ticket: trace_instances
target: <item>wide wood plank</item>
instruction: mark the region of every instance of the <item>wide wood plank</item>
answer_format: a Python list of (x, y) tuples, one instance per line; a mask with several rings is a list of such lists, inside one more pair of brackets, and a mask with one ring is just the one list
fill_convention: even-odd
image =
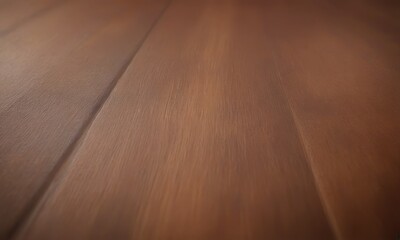
[(280, 74), (296, 120), (301, 132), (321, 193), (333, 222), (339, 238), (348, 239), (395, 239), (400, 232), (400, 99), (400, 46), (398, 42), (398, 29), (378, 27), (385, 23), (380, 20), (366, 19), (362, 16), (356, 17), (336, 11), (313, 7), (281, 6), (285, 8), (285, 14), (276, 9), (270, 9), (266, 14), (268, 20), (266, 25), (271, 41), (275, 42), (276, 67)]
[[(2, 40), (7, 46), (0, 53), (1, 62), (12, 61), (6, 65), (1, 65), (1, 83), (9, 97), (0, 103), (8, 105), (0, 113), (0, 238), (4, 238), (13, 232), (39, 195), (36, 195), (60, 160), (80, 133), (114, 82), (119, 76), (136, 51), (165, 6), (167, 1), (88, 1), (80, 1), (64, 7), (29, 27), (21, 29)], [(30, 34), (37, 39), (20, 39)], [(44, 39), (45, 34), (50, 35), (55, 34), (50, 40)]]
[(232, 1), (174, 1), (148, 38), (115, 88), (31, 218), (18, 239), (283, 239), (332, 239), (333, 234), (325, 214), (286, 99), (273, 66), (271, 45), (267, 42), (264, 25), (264, 12), (269, 5)]
[(0, 37), (14, 30), (25, 23), (30, 21), (34, 18), (44, 14), (67, 0), (32, 0), (28, 1), (24, 0), (14, 0), (7, 2), (0, 2)]
[(96, 1), (94, 0), (85, 0), (83, 1), (70, 1), (61, 7), (52, 12), (41, 17), (33, 20), (11, 33), (0, 39), (0, 113), (6, 110), (36, 83), (41, 80), (43, 75), (47, 73), (52, 67), (60, 63), (71, 51), (97, 31), (111, 18), (121, 11), (124, 6), (122, 1), (115, 1), (111, 2), (107, 0)]

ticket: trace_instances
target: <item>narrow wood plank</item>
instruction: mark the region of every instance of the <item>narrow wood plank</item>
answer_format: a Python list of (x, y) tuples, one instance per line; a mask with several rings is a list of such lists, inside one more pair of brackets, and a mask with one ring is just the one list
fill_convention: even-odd
[(52, 9), (63, 2), (65, 0), (32, 0), (28, 1), (22, 0), (15, 0), (5, 3), (0, 3), (0, 37), (14, 30), (26, 22), (31, 20), (35, 17), (39, 16)]
[(266, 6), (260, 3), (250, 4), (240, 1), (174, 1), (145, 43), (97, 116), (87, 133), (44, 199), (19, 239), (262, 239), (332, 239), (332, 233), (326, 218), (286, 100), (272, 68), (273, 62), (267, 60), (272, 51), (266, 41), (263, 19)]
[(276, 61), (288, 96), (307, 148), (320, 190), (331, 215), (339, 237), (345, 239), (395, 239), (400, 232), (400, 101), (400, 48), (397, 37), (398, 31), (387, 28), (383, 31), (364, 18), (354, 19), (342, 16), (336, 11), (331, 12), (303, 7), (294, 7), (290, 9), (286, 8), (286, 15), (274, 9), (267, 12), (268, 19), (266, 28), (272, 41), (276, 43)]
[[(10, 233), (18, 222), (30, 207), (30, 202), (65, 152), (80, 132), (110, 86), (123, 68), (128, 63), (148, 31), (161, 12), (167, 2), (158, 1), (136, 1), (132, 2), (102, 1), (80, 2), (54, 15), (58, 19), (75, 17), (74, 21), (64, 22), (58, 20), (58, 35), (45, 46), (36, 42), (20, 44), (26, 48), (32, 48), (34, 55), (23, 54), (19, 51), (13, 54), (20, 54), (19, 59), (28, 65), (22, 74), (6, 72), (1, 73), (12, 77), (25, 88), (19, 96), (15, 98), (11, 106), (0, 113), (0, 217), (0, 238)], [(20, 84), (10, 86), (6, 85), (11, 92), (18, 95), (22, 89), (16, 89)], [(105, 18), (119, 8), (119, 15), (104, 21), (99, 18)], [(96, 25), (94, 21), (99, 21), (100, 26), (89, 36), (84, 35)], [(34, 33), (47, 32), (36, 25), (37, 29)], [(53, 28), (45, 27), (50, 35)], [(86, 11), (85, 17), (77, 10)], [(57, 64), (51, 65), (50, 60), (55, 60)], [(52, 58), (49, 54), (61, 54)], [(5, 61), (2, 51), (0, 60)], [(14, 65), (9, 67), (10, 71), (14, 71)], [(25, 34), (32, 33), (27, 28)], [(71, 23), (75, 30), (69, 29)], [(47, 18), (46, 24), (53, 18)], [(45, 65), (37, 60), (44, 60)]]

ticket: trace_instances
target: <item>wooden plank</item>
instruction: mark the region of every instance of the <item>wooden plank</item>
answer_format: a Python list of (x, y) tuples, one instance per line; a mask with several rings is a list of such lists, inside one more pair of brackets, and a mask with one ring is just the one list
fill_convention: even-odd
[(9, 2), (3, 3), (0, 2), (0, 37), (14, 30), (28, 21), (32, 20), (34, 18), (39, 16), (52, 9), (65, 1), (59, 0), (32, 0), (28, 1), (20, 0), (14, 0)]
[(329, 224), (326, 218), (286, 100), (272, 68), (273, 62), (267, 60), (272, 51), (267, 43), (263, 21), (266, 6), (238, 1), (174, 1), (148, 38), (119, 82), (62, 170), (18, 239), (248, 239), (329, 239), (333, 237)]
[(301, 131), (322, 196), (326, 203), (339, 237), (343, 239), (395, 239), (400, 231), (400, 142), (399, 138), (400, 134), (400, 47), (398, 43), (398, 30), (390, 32), (378, 29), (367, 20), (347, 18), (337, 12), (313, 11), (308, 8), (286, 9), (286, 15), (272, 14), (280, 12), (273, 9), (266, 13), (268, 17), (266, 28), (272, 41), (276, 43), (276, 61), (298, 125)]
[[(88, 120), (100, 103), (114, 81), (131, 58), (165, 5), (166, 1), (137, 1), (124, 3), (115, 1), (96, 1), (86, 2), (81, 1), (52, 16), (58, 20), (57, 26), (60, 35), (47, 42), (47, 47), (35, 41), (25, 48), (32, 48), (35, 55), (24, 55), (18, 51), (14, 55), (21, 54), (17, 60), (24, 61), (28, 65), (23, 73), (14, 75), (6, 72), (22, 85), (27, 81), (31, 81), (19, 96), (15, 98), (11, 106), (0, 113), (0, 216), (0, 238), (7, 236), (18, 226), (21, 217), (28, 213), (32, 203), (37, 197), (41, 188), (59, 161), (79, 135), (82, 128), (86, 126)], [(40, 27), (35, 25), (36, 31), (27, 28), (25, 33), (41, 32)], [(60, 20), (74, 15), (75, 20), (66, 22)], [(22, 91), (5, 85), (16, 95)], [(38, 21), (50, 25), (47, 21), (56, 20), (52, 18), (46, 18), (46, 21)], [(50, 35), (54, 29), (44, 25)], [(120, 9), (118, 16), (112, 17), (111, 12), (117, 13)], [(96, 31), (90, 31), (95, 25), (99, 25)], [(70, 29), (69, 24), (74, 25), (74, 30)], [(55, 65), (50, 64), (52, 60), (57, 61)], [(9, 69), (14, 72), (15, 64)], [(60, 54), (53, 57), (48, 54)], [(86, 11), (85, 16), (79, 11)], [(88, 37), (86, 31), (92, 32)], [(21, 85), (11, 85), (16, 88)], [(109, 20), (100, 20), (102, 17)], [(45, 62), (36, 62), (41, 59)]]
[(121, 1), (115, 1), (115, 3), (105, 0), (98, 1), (92, 0), (85, 0), (83, 1), (69, 1), (60, 8), (25, 25), (13, 32), (0, 39), (0, 113), (6, 110), (23, 95), (36, 83), (41, 80), (43, 75), (65, 58), (76, 46), (89, 37), (100, 28), (112, 17), (119, 13), (124, 6)]

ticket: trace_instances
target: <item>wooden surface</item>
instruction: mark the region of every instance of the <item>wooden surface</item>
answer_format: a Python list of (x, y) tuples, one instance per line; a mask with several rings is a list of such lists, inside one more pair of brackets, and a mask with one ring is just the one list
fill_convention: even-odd
[(269, 22), (279, 25), (278, 31), (283, 35), (282, 29), (293, 29), (293, 34), (276, 39), (275, 51), (277, 68), (285, 88), (300, 134), (304, 140), (306, 150), (322, 197), (326, 204), (338, 237), (346, 239), (392, 239), (400, 231), (400, 209), (398, 205), (400, 201), (400, 123), (400, 76), (399, 65), (400, 47), (397, 36), (391, 32), (387, 32), (378, 25), (371, 25), (350, 16), (343, 15), (339, 19), (336, 12), (321, 11), (317, 12), (307, 11), (307, 15), (290, 14), (289, 22), (280, 21), (281, 17), (271, 17)]
[(23, 25), (27, 22), (33, 21), (35, 17), (39, 16), (50, 10), (54, 8), (59, 4), (64, 2), (60, 0), (35, 0), (29, 1), (19, 0), (15, 0), (11, 1), (9, 0), (4, 2), (0, 2), (0, 36), (4, 35)]
[(29, 2), (1, 0), (0, 8), (0, 239), (288, 239), (395, 239), (400, 233), (400, 86), (399, 3), (370, 0), (337, 1), (153, 0), (100, 0), (37, 0)]
[[(0, 169), (0, 232), (4, 237), (10, 234), (40, 195), (43, 188), (52, 172), (71, 150), (71, 144), (79, 138), (81, 131), (87, 126), (88, 121), (104, 100), (104, 96), (109, 92), (115, 83), (165, 6), (166, 1), (155, 1), (151, 3), (140, 1), (129, 3), (122, 1), (80, 1), (70, 2), (0, 39), (3, 43), (0, 53), (1, 68), (0, 143), (1, 164)], [(60, 23), (64, 30), (60, 32)]]

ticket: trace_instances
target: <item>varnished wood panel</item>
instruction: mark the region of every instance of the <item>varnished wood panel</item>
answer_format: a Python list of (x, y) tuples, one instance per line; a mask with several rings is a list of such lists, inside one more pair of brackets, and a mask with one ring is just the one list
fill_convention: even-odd
[(264, 24), (264, 12), (268, 6), (261, 4), (249, 4), (239, 1), (196, 1), (192, 3), (185, 1), (174, 1), (149, 36), (116, 86), (75, 150), (21, 233), (18, 239), (255, 239), (332, 239), (333, 234), (326, 216), (285, 96), (271, 58), (272, 49), (267, 40)]
[(349, 239), (395, 239), (400, 232), (400, 139), (400, 46), (398, 40), (398, 33), (392, 25), (387, 29), (380, 18), (365, 19), (365, 15), (351, 14), (351, 8), (342, 15), (343, 11), (316, 7), (281, 6), (286, 12), (275, 9), (268, 9), (266, 25), (270, 38), (275, 44), (276, 69), (280, 75), (298, 126), (304, 141), (322, 198), (326, 205), (338, 238)]
[(86, 0), (82, 1), (69, 1), (61, 7), (43, 16), (33, 20), (0, 39), (0, 114), (11, 106), (33, 86), (42, 79), (43, 75), (47, 73), (52, 67), (57, 65), (69, 55), (71, 51), (106, 24), (109, 19), (121, 12), (124, 6), (121, 1), (105, 1)]
[(113, 84), (132, 57), (166, 4), (166, 1), (76, 1), (64, 6), (58, 10), (0, 39), (2, 51), (0, 51), (1, 67), (1, 85), (0, 92), (6, 95), (1, 95), (0, 128), (0, 238), (4, 238), (13, 232), (23, 219), (40, 195), (42, 186), (52, 174), (53, 169), (57, 167), (62, 158), (69, 150), (70, 145), (75, 141)]
[[(165, 13), (166, 1), (90, 0), (0, 0), (0, 133), (0, 239), (183, 239), (389, 239), (395, 239), (400, 232), (399, 208), (400, 168), (400, 85), (399, 4), (393, 0), (299, 1), (225, 0), (221, 1), (175, 0)], [(130, 61), (140, 47), (137, 57)]]

